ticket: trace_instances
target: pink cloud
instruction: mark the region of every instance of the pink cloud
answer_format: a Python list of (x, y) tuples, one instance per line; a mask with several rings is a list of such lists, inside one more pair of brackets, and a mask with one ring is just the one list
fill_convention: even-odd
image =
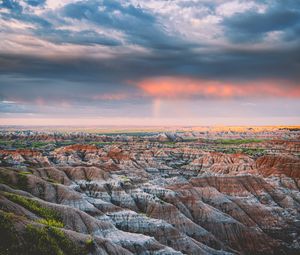
[(140, 81), (137, 85), (147, 96), (158, 98), (187, 98), (196, 97), (219, 98), (253, 97), (279, 97), (296, 98), (300, 97), (300, 87), (285, 81), (266, 80), (247, 82), (227, 82), (199, 79), (167, 77), (160, 77), (156, 78), (151, 78)]

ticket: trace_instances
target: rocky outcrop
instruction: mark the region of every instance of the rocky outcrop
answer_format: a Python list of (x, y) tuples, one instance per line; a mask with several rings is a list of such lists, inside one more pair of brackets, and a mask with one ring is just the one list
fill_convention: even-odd
[(281, 175), (290, 177), (295, 178), (300, 178), (300, 161), (299, 157), (292, 156), (282, 154), (284, 155), (268, 155), (261, 157), (256, 160), (256, 166), (258, 170), (259, 173), (266, 177), (272, 175)]

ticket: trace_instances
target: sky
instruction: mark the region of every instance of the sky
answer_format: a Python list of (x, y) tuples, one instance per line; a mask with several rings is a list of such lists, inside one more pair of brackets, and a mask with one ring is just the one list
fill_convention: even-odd
[(0, 0), (0, 125), (277, 125), (300, 125), (300, 1), (294, 0), (146, 0), (108, 1), (104, 0)]

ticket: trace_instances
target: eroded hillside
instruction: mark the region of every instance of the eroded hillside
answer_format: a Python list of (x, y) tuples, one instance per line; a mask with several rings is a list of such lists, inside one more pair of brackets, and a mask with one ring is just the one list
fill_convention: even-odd
[(2, 143), (0, 153), (0, 200), (1, 254), (221, 254), (300, 254), (300, 157), (299, 131), (271, 131), (267, 134), (256, 134), (251, 136), (244, 132), (216, 134), (216, 139), (207, 139), (203, 133), (161, 133), (142, 136), (119, 135), (71, 134), (60, 134), (32, 132), (1, 132)]

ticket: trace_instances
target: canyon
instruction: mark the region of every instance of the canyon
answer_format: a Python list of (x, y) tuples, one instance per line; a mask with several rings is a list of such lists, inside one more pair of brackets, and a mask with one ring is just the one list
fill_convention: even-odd
[(116, 133), (110, 134), (83, 132), (20, 130), (0, 130), (0, 202), (1, 254), (217, 254), (300, 254), (300, 129), (274, 128), (263, 129), (247, 128), (235, 130), (222, 130), (216, 129), (166, 132)]

